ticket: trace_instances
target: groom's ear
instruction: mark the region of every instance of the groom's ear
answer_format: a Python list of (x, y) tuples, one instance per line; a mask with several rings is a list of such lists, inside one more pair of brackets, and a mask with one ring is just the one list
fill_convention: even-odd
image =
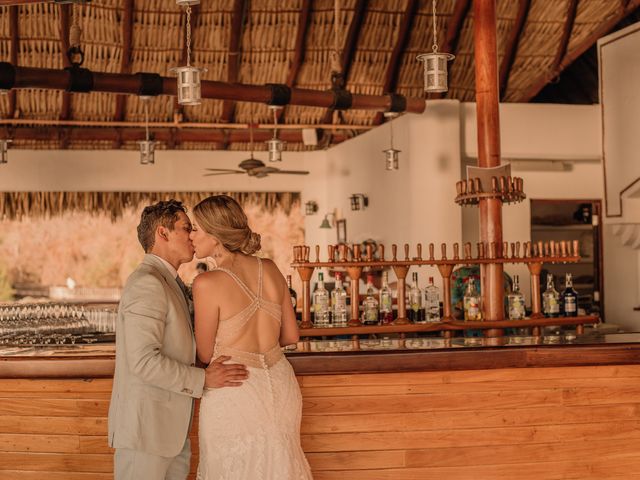
[(168, 240), (168, 235), (166, 227), (165, 227), (161, 225), (159, 226), (158, 226), (156, 231), (157, 233), (162, 239), (167, 240)]

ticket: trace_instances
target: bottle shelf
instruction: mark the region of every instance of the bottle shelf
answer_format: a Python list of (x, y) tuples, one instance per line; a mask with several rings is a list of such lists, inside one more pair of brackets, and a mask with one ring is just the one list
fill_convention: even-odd
[[(511, 256), (508, 255), (509, 243), (486, 245), (482, 243), (477, 244), (477, 254), (474, 259), (471, 255), (471, 243), (464, 244), (464, 257), (460, 257), (459, 244), (453, 244), (453, 258), (447, 258), (447, 244), (441, 244), (441, 256), (437, 260), (434, 254), (434, 244), (428, 244), (428, 259), (423, 259), (421, 243), (416, 246), (416, 257), (410, 258), (410, 245), (404, 244), (404, 259), (398, 259), (398, 245), (392, 245), (392, 260), (385, 260), (384, 245), (379, 246), (376, 259), (371, 246), (367, 246), (365, 255), (361, 254), (360, 244), (328, 246), (328, 261), (320, 261), (320, 246), (315, 246), (315, 261), (310, 261), (311, 247), (304, 245), (294, 246), (294, 266), (303, 283), (301, 336), (318, 336), (355, 335), (371, 333), (397, 333), (441, 331), (450, 336), (453, 330), (478, 329), (483, 330), (486, 336), (500, 336), (505, 328), (518, 328), (531, 327), (537, 332), (544, 325), (576, 325), (578, 332), (582, 332), (584, 324), (598, 323), (598, 317), (574, 317), (544, 318), (541, 313), (540, 275), (543, 263), (576, 263), (580, 261), (578, 240), (571, 241), (524, 242), (524, 255), (520, 256), (520, 242), (511, 243)], [(486, 265), (516, 263), (526, 264), (531, 275), (532, 316), (528, 319), (519, 321), (503, 320), (499, 312), (492, 318), (486, 318), (486, 312), (482, 312), (486, 320), (473, 322), (456, 321), (452, 315), (451, 297), (452, 291), (451, 278), (454, 266), (474, 264)], [(311, 318), (311, 299), (310, 282), (315, 268), (332, 268), (343, 267), (351, 280), (350, 293), (351, 301), (348, 327), (314, 327)], [(392, 267), (397, 277), (397, 318), (392, 325), (366, 326), (361, 323), (359, 280), (368, 267)], [(412, 324), (407, 317), (406, 290), (406, 278), (411, 266), (436, 266), (442, 278), (442, 296), (443, 312), (442, 321), (429, 324)]]
[(530, 318), (519, 320), (485, 321), (459, 321), (455, 320), (422, 324), (398, 324), (350, 327), (323, 327), (303, 328), (299, 329), (301, 337), (341, 336), (375, 334), (406, 333), (414, 333), (448, 331), (460, 331), (470, 329), (480, 330), (491, 329), (524, 328), (552, 326), (596, 324), (601, 320), (596, 316), (576, 316), (578, 317)]

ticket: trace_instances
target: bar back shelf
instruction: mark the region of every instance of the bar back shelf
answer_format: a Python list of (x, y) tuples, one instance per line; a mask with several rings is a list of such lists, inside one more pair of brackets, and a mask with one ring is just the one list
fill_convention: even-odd
[[(417, 244), (415, 249), (416, 255), (411, 258), (409, 244), (404, 244), (404, 258), (398, 258), (398, 247), (394, 244), (391, 249), (392, 259), (385, 259), (385, 245), (378, 245), (376, 258), (371, 244), (363, 252), (360, 244), (327, 246), (327, 261), (320, 261), (320, 247), (316, 244), (314, 261), (310, 260), (311, 247), (304, 245), (295, 246), (292, 267), (296, 269), (302, 281), (302, 321), (299, 334), (304, 337), (317, 337), (337, 335), (351, 335), (353, 340), (357, 344), (358, 335), (370, 334), (399, 333), (402, 339), (406, 333), (441, 331), (445, 338), (450, 338), (453, 332), (468, 329), (481, 329), (486, 334), (496, 329), (531, 327), (533, 336), (539, 336), (543, 326), (575, 325), (577, 334), (583, 334), (584, 325), (598, 323), (600, 318), (593, 316), (582, 316), (545, 318), (541, 311), (541, 303), (539, 278), (543, 263), (574, 263), (580, 261), (578, 241), (552, 241), (548, 242), (518, 242), (486, 245), (482, 243), (476, 244), (476, 256), (472, 256), (471, 243), (464, 244), (462, 257), (458, 243), (453, 244), (453, 255), (449, 259), (446, 244), (441, 244), (440, 258), (436, 258), (434, 243), (428, 244), (428, 256), (423, 259), (422, 244)], [(498, 320), (487, 318), (483, 315), (483, 320), (471, 322), (455, 320), (451, 313), (451, 275), (456, 265), (493, 264), (527, 264), (531, 277), (531, 295), (532, 301), (531, 316), (523, 320)], [(350, 292), (351, 298), (351, 317), (347, 327), (314, 327), (311, 318), (311, 300), (310, 281), (316, 268), (343, 268), (351, 280)], [(360, 304), (359, 280), (365, 270), (380, 267), (391, 267), (397, 276), (397, 317), (391, 325), (361, 325), (359, 308)], [(442, 278), (443, 315), (441, 321), (422, 324), (411, 324), (406, 316), (405, 292), (407, 273), (412, 266), (433, 266), (437, 268)], [(524, 251), (520, 256), (521, 245)]]

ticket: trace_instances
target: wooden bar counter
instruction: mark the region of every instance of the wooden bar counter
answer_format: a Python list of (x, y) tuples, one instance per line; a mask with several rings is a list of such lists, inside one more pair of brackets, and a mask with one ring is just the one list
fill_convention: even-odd
[[(640, 334), (607, 335), (589, 343), (411, 350), (380, 352), (296, 353), (288, 355), (298, 376), (304, 398), (302, 441), (316, 479), (392, 480), (531, 479), (640, 479)], [(112, 452), (106, 444), (107, 414), (114, 363), (113, 346), (92, 346), (65, 356), (3, 356), (0, 360), (0, 478), (4, 480), (49, 479), (53, 480), (112, 479)], [(191, 478), (195, 478), (197, 447), (197, 420), (192, 433), (194, 455)]]

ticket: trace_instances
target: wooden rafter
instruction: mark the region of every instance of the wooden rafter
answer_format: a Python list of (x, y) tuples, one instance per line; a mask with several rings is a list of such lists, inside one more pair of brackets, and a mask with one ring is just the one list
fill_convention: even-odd
[[(368, 0), (357, 0), (355, 5), (351, 23), (344, 44), (340, 61), (341, 72), (344, 80), (344, 87), (346, 88), (350, 71), (357, 46), (359, 36), (365, 17)], [(324, 116), (322, 123), (328, 124), (333, 122), (334, 109), (328, 108)]]
[[(159, 128), (154, 130), (155, 140), (168, 144), (174, 140), (178, 142), (216, 143), (221, 146), (227, 143), (249, 143), (249, 130), (203, 129), (185, 129)], [(131, 142), (143, 140), (146, 133), (144, 128), (102, 128), (68, 127), (69, 141), (109, 141), (113, 142), (119, 139), (124, 142)], [(57, 141), (59, 137), (59, 131), (58, 127), (26, 126), (11, 127), (11, 136), (14, 140), (45, 141)], [(283, 130), (278, 134), (282, 140), (291, 143), (302, 143), (302, 130)], [(273, 134), (272, 129), (253, 130), (253, 142), (263, 142), (271, 138)], [(340, 132), (332, 136), (333, 143), (338, 143), (349, 138), (347, 133)], [(0, 127), (0, 134), (8, 134), (8, 127)]]
[[(241, 60), (241, 42), (245, 15), (251, 14), (247, 11), (247, 0), (234, 0), (229, 42), (229, 46), (227, 72), (227, 82), (232, 83), (238, 83)], [(222, 111), (221, 122), (228, 123), (233, 123), (235, 113), (236, 101), (224, 101)]]
[[(400, 26), (397, 39), (386, 69), (383, 86), (383, 93), (391, 93), (395, 91), (403, 53), (409, 39), (418, 6), (418, 0), (408, 0), (407, 4)], [(375, 115), (374, 124), (378, 125), (381, 124), (384, 118), (383, 114), (380, 112)]]
[(562, 34), (556, 54), (552, 65), (551, 70), (559, 74), (558, 70), (562, 61), (566, 54), (575, 21), (577, 10), (578, 0), (569, 0), (567, 8), (567, 14), (564, 25)]
[[(64, 67), (66, 68), (71, 66), (67, 53), (70, 47), (69, 37), (70, 29), (70, 21), (72, 9), (72, 4), (60, 4), (60, 33), (61, 53)], [(66, 91), (62, 92), (62, 98), (61, 109), (59, 117), (60, 120), (66, 120), (70, 119), (71, 107), (71, 93)], [(64, 149), (68, 148), (68, 135), (62, 134), (60, 141), (60, 149)]]
[[(11, 47), (10, 60), (13, 65), (18, 65), (19, 35), (19, 31), (18, 6), (11, 6), (9, 9), (9, 17), (10, 39)], [(13, 88), (9, 93), (9, 103), (8, 118), (15, 118), (17, 111), (17, 101), (16, 103), (17, 93)]]
[[(123, 40), (121, 64), (121, 73), (131, 73), (132, 41), (133, 36), (134, 14), (134, 0), (125, 0), (123, 14), (121, 22), (122, 26), (122, 36)], [(123, 121), (125, 117), (127, 97), (127, 95), (116, 95), (116, 103), (114, 121)], [(122, 142), (117, 140), (112, 148), (116, 149), (120, 148)]]
[(515, 58), (522, 32), (526, 23), (527, 18), (530, 7), (531, 0), (519, 0), (518, 12), (513, 26), (510, 32), (499, 73), (499, 91), (500, 99), (503, 99), (505, 94), (511, 69)]
[[(471, 4), (471, 0), (457, 0), (455, 4), (453, 12), (447, 24), (446, 31), (445, 40), (440, 51), (457, 55), (457, 49), (463, 25), (469, 11)], [(456, 65), (454, 60), (449, 69), (449, 78), (452, 78), (452, 72)], [(443, 98), (448, 94), (442, 92), (438, 97)]]
[(625, 8), (620, 7), (618, 13), (602, 24), (571, 51), (565, 53), (563, 57), (555, 68), (549, 70), (541, 76), (537, 81), (533, 82), (533, 86), (524, 94), (522, 98), (518, 98), (517, 101), (522, 102), (528, 102), (538, 94), (553, 78), (557, 77), (560, 73), (594, 44), (601, 37), (606, 35), (621, 21), (636, 10), (640, 5), (640, 0), (631, 0)]
[[(295, 48), (293, 60), (287, 77), (286, 84), (290, 88), (295, 86), (300, 69), (304, 61), (305, 55), (305, 50), (306, 38), (311, 15), (312, 0), (303, 0), (298, 19), (298, 24), (295, 43)], [(278, 113), (278, 123), (282, 123), (284, 118), (285, 108), (281, 108)]]

